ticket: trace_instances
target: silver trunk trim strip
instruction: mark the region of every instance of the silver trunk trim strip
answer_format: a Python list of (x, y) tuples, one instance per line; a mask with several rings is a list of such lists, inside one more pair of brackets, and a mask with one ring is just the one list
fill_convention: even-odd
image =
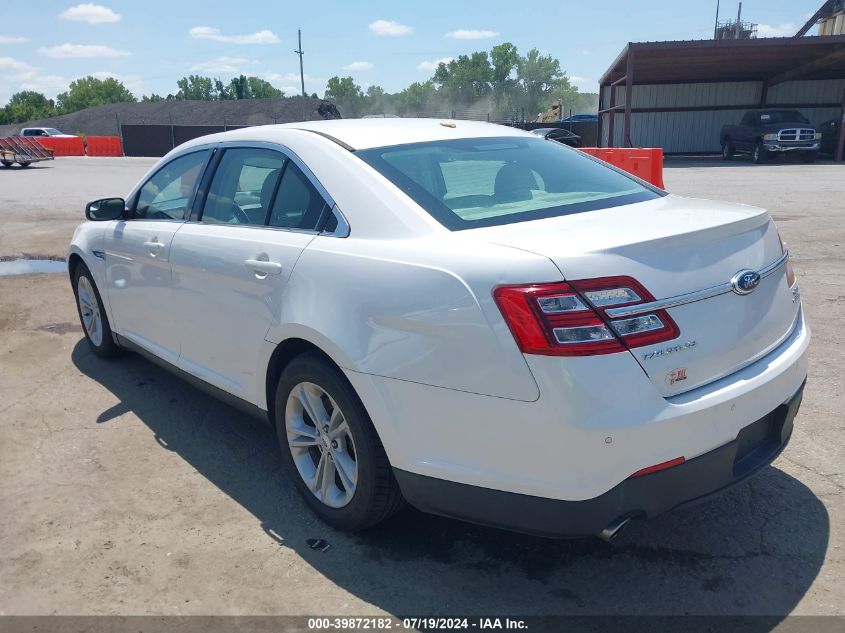
[[(638, 315), (653, 311), (675, 307), (703, 300), (733, 291), (732, 282), (727, 282), (708, 288), (646, 303), (611, 309), (606, 310), (606, 314), (611, 318), (617, 318)], [(789, 254), (786, 250), (779, 258), (772, 263), (757, 271), (761, 278), (765, 278), (780, 269), (788, 261)]]

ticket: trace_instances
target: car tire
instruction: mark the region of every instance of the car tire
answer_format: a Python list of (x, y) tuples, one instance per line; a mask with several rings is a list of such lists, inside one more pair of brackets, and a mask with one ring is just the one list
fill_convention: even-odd
[(817, 152), (807, 152), (802, 155), (801, 158), (804, 163), (810, 164), (815, 162), (818, 156)]
[(26, 168), (30, 167), (31, 163), (29, 162), (22, 162), (24, 163), (20, 163), (20, 165), (22, 168)]
[(115, 342), (105, 309), (91, 272), (84, 263), (79, 263), (74, 272), (73, 288), (79, 317), (86, 339), (93, 352), (101, 358), (113, 358), (119, 356), (123, 351)]
[(754, 163), (759, 164), (763, 164), (767, 162), (768, 156), (762, 142), (758, 141), (754, 146), (752, 153), (752, 159)]
[(729, 139), (725, 139), (722, 146), (722, 156), (724, 160), (728, 161), (732, 160), (735, 154), (735, 149), (733, 145)]
[(370, 527), (388, 518), (403, 507), (404, 501), (380, 439), (360, 399), (342, 372), (320, 353), (308, 352), (292, 360), (283, 371), (277, 386), (274, 410), (277, 434), (285, 467), (292, 477), (298, 490), (311, 509), (324, 521), (337, 529), (355, 531)]

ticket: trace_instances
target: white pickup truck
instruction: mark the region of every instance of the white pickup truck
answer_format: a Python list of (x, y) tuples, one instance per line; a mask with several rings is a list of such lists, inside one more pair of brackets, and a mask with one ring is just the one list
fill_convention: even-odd
[(64, 133), (55, 128), (47, 127), (33, 127), (29, 128), (23, 128), (20, 132), (20, 136), (27, 137), (73, 137), (74, 135)]

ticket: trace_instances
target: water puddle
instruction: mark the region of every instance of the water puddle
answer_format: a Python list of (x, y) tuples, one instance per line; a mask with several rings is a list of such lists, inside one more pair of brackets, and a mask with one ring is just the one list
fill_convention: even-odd
[(18, 275), (36, 273), (52, 273), (65, 272), (67, 268), (66, 262), (46, 259), (15, 259), (6, 261), (0, 261), (0, 276)]

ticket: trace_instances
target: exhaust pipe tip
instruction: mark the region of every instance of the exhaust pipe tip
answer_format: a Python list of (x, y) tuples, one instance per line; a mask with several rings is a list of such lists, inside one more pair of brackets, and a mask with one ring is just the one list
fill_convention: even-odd
[(601, 531), (597, 535), (597, 537), (606, 542), (611, 542), (623, 532), (626, 527), (631, 523), (631, 516), (624, 516), (618, 518), (613, 521)]

